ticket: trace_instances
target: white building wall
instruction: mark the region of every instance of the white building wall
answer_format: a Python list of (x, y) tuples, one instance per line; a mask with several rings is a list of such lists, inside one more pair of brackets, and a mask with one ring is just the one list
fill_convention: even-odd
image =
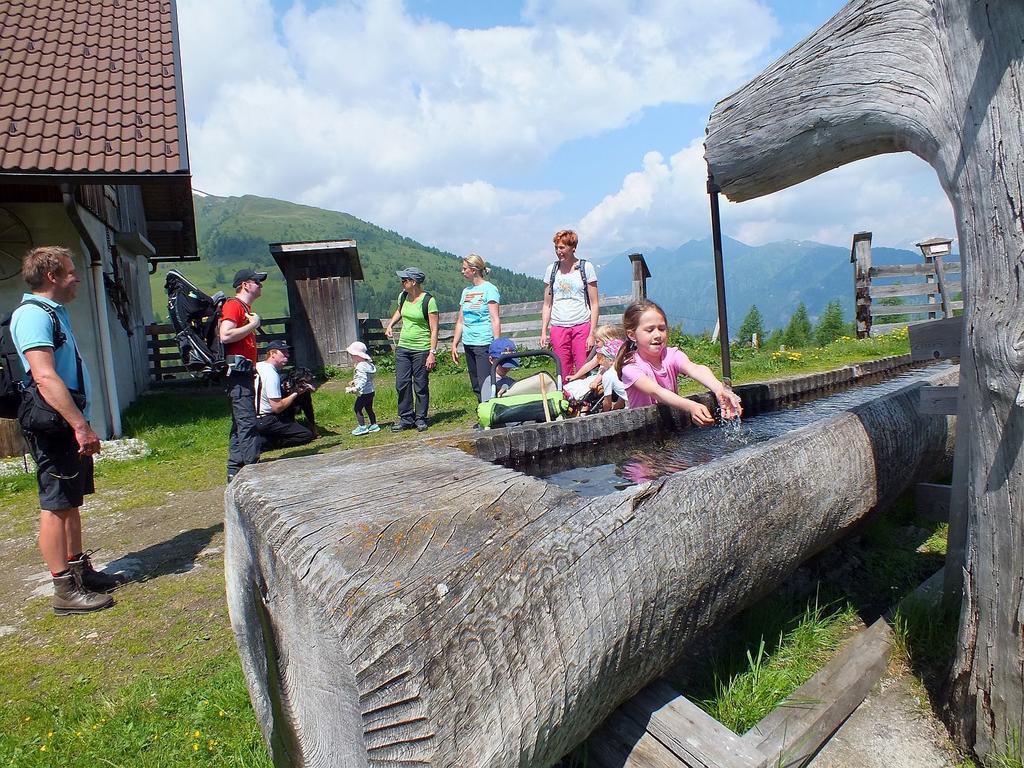
[[(104, 372), (100, 357), (100, 340), (97, 332), (99, 315), (94, 304), (95, 295), (89, 253), (61, 203), (3, 204), (24, 222), (31, 232), (33, 245), (60, 245), (70, 249), (82, 281), (76, 299), (67, 306), (74, 332), (93, 383), (92, 426), (103, 439), (111, 437), (111, 422), (104, 385)], [(152, 302), (148, 287), (148, 263), (144, 256), (122, 251), (123, 261), (128, 267), (122, 276), (129, 294), (129, 326), (134, 333), (130, 337), (118, 320), (114, 306), (105, 298), (118, 403), (122, 412), (148, 385), (148, 367), (145, 326), (152, 316)], [(111, 252), (108, 246), (107, 228), (89, 212), (79, 208), (84, 224), (102, 255), (104, 272), (112, 272)], [(19, 276), (0, 281), (0, 313), (6, 314), (16, 306), (28, 288)]]

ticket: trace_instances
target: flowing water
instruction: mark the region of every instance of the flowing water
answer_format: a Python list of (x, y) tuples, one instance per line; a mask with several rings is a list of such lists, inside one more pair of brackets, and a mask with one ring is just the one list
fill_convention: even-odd
[(948, 364), (939, 364), (897, 375), (880, 383), (855, 387), (801, 404), (714, 426), (661, 435), (654, 440), (635, 434), (603, 444), (580, 445), (556, 454), (543, 455), (515, 467), (526, 474), (544, 479), (560, 487), (573, 490), (585, 496), (599, 496), (708, 462), (751, 444), (762, 442), (858, 406), (914, 383), (920, 382), (952, 367)]

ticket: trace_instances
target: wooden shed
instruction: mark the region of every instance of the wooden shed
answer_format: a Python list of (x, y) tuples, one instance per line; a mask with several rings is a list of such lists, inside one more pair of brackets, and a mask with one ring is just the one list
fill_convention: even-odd
[(329, 365), (349, 365), (350, 361), (345, 349), (351, 343), (359, 339), (353, 282), (364, 278), (355, 240), (320, 241), (270, 244), (270, 252), (286, 280), (295, 364), (317, 369)]

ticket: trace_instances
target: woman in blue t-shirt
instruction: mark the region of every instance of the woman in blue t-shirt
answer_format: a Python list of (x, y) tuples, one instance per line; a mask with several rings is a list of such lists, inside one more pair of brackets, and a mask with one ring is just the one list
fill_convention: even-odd
[(488, 358), (488, 348), (492, 340), (501, 336), (500, 317), (500, 295), (498, 289), (484, 278), (488, 271), (485, 261), (478, 254), (469, 254), (462, 262), (461, 273), (471, 284), (462, 291), (451, 351), (451, 357), (454, 363), (459, 364), (458, 348), (461, 341), (464, 349), (472, 387), (479, 401), (483, 381), (491, 374)]

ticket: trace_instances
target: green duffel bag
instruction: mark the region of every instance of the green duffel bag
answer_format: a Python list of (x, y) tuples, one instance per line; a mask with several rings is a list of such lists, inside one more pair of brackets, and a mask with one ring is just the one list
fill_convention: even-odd
[[(487, 429), (525, 422), (542, 422), (546, 420), (542, 395), (534, 394), (508, 395), (490, 399), (478, 405), (478, 420), (481, 427)], [(548, 414), (551, 421), (563, 417), (568, 413), (568, 402), (563, 394), (556, 390), (547, 393)]]

